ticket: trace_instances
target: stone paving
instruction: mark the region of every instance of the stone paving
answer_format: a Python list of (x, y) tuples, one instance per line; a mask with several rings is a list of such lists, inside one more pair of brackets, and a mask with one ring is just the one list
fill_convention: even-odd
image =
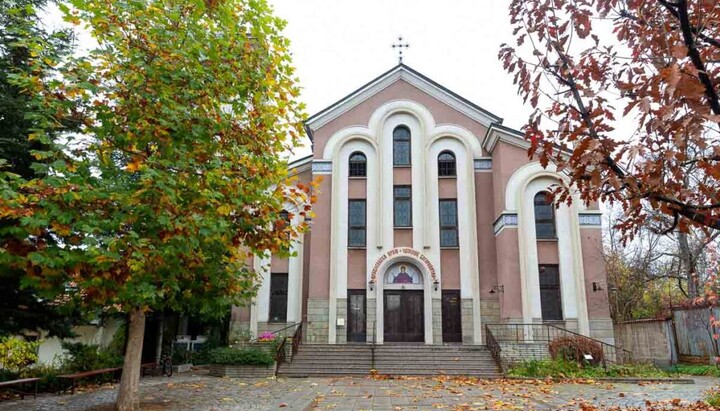
[[(385, 410), (577, 410), (582, 403), (592, 404), (602, 408), (612, 406), (643, 406), (648, 401), (679, 399), (689, 403), (703, 398), (705, 391), (720, 384), (720, 380), (708, 377), (695, 377), (696, 384), (549, 384), (542, 382), (512, 381), (478, 381), (474, 379), (445, 377), (429, 378), (410, 377), (394, 379), (353, 378), (265, 379), (232, 379), (211, 377), (202, 372), (172, 376), (144, 378), (141, 383), (142, 410), (199, 410), (214, 411), (237, 410), (299, 410), (306, 411), (333, 410), (338, 411)], [(110, 385), (72, 395), (41, 394), (38, 398), (0, 402), (0, 411), (59, 410), (82, 411), (110, 411), (116, 395), (116, 387)]]

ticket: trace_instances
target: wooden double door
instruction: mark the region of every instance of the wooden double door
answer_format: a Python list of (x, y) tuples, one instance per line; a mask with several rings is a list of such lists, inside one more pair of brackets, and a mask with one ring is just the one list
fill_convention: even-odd
[(384, 290), (384, 342), (424, 342), (424, 295), (422, 290)]

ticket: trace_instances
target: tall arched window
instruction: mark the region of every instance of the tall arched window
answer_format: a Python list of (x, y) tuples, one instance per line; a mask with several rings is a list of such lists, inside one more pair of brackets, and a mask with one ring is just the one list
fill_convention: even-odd
[(453, 153), (449, 151), (444, 151), (439, 154), (438, 159), (438, 176), (456, 176), (456, 161), (455, 157)]
[(393, 166), (405, 166), (411, 164), (411, 134), (409, 128), (402, 125), (397, 127), (393, 131)]
[(366, 177), (367, 173), (367, 162), (366, 157), (363, 153), (359, 152), (355, 152), (350, 155), (349, 160), (349, 177)]
[(535, 195), (534, 200), (535, 222), (536, 238), (541, 239), (556, 239), (555, 224), (555, 215), (554, 210), (549, 193), (543, 191)]

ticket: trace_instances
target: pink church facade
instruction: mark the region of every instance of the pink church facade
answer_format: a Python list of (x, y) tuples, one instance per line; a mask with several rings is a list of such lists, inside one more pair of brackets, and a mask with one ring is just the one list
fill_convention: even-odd
[(527, 157), (528, 144), (520, 132), (502, 126), (502, 119), (452, 92), (405, 65), (398, 65), (305, 122), (314, 154), (289, 165), (303, 182), (322, 177), (310, 231), (293, 244), (293, 257), (281, 259), (268, 254), (252, 262), (263, 278), (256, 298), (247, 306), (232, 309), (232, 330), (246, 329), (254, 336), (302, 322), (304, 343), (412, 342), (422, 344), (483, 344), (484, 325), (503, 323), (549, 323), (610, 343), (614, 343), (601, 241), (601, 215), (597, 207), (585, 208), (579, 200), (556, 208), (549, 203), (545, 192), (566, 177)]

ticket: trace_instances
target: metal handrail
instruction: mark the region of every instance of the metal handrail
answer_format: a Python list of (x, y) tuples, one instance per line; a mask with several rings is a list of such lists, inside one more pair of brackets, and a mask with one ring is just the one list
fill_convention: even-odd
[[(298, 324), (301, 324), (296, 322), (291, 324), (277, 330), (271, 331), (267, 331), (270, 332), (274, 334), (279, 335), (279, 333), (288, 329), (298, 326)], [(259, 336), (248, 341), (248, 343), (260, 342), (259, 341)]]
[(486, 345), (489, 349), (492, 356), (498, 366), (501, 373), (503, 372), (502, 357), (501, 353), (502, 349), (500, 345), (495, 338), (487, 324), (485, 326), (485, 333)]
[(292, 351), (291, 349), (292, 356), (291, 360), (296, 355), (302, 340), (302, 323), (299, 323), (299, 325), (296, 329), (294, 335), (293, 333), (292, 342)]
[[(486, 333), (490, 333), (496, 342), (516, 342), (520, 343), (533, 342), (550, 342), (560, 337), (571, 336), (585, 339), (596, 343), (601, 346), (603, 353), (603, 365), (608, 361), (612, 363), (621, 363), (629, 361), (632, 357), (632, 353), (624, 349), (594, 338), (550, 324), (486, 324)], [(495, 333), (491, 332), (494, 328)]]

